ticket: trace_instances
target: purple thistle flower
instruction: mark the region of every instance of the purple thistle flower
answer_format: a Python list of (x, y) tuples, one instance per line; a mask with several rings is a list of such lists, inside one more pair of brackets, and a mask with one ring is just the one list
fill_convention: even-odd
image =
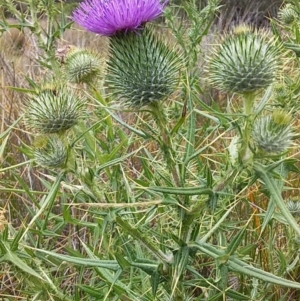
[(78, 8), (73, 13), (72, 19), (87, 30), (105, 36), (111, 36), (120, 31), (133, 31), (139, 29), (143, 23), (153, 20), (161, 14), (168, 1), (169, 0), (85, 0), (84, 2), (80, 3)]

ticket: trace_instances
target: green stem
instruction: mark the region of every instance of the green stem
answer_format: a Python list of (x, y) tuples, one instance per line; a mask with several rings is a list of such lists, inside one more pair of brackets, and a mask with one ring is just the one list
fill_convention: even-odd
[[(107, 127), (107, 137), (110, 141), (114, 141), (114, 130), (113, 132), (114, 127), (111, 114), (108, 112), (106, 112), (105, 119), (105, 120)], [(96, 99), (102, 106), (107, 107), (107, 103), (105, 99), (102, 96), (97, 90), (94, 86), (93, 88), (94, 94)]]
[(250, 162), (251, 162), (253, 155), (249, 147), (250, 138), (251, 136), (251, 132), (250, 134), (251, 126), (250, 128), (253, 118), (253, 109), (255, 97), (254, 91), (250, 93), (246, 93), (242, 96), (244, 96), (243, 101), (245, 118), (246, 118), (243, 129), (242, 138), (242, 144), (240, 150), (240, 157), (243, 163), (246, 164)]
[(154, 118), (160, 131), (161, 137), (159, 137), (158, 141), (160, 141), (160, 146), (164, 154), (167, 165), (170, 171), (177, 186), (181, 186), (180, 183), (180, 179), (177, 172), (175, 164), (174, 155), (174, 153), (171, 140), (171, 135), (167, 128), (167, 119), (164, 113), (164, 111), (162, 105), (158, 102), (154, 102), (149, 105), (150, 111)]
[(246, 116), (250, 116), (253, 112), (253, 108), (254, 104), (255, 96), (254, 92), (249, 92), (251, 93), (245, 93), (243, 96), (244, 113)]
[(171, 146), (171, 142), (169, 133), (166, 126), (167, 124), (167, 119), (165, 115), (162, 107), (160, 103), (156, 102), (154, 102), (149, 105), (150, 111), (152, 114), (157, 124), (160, 131), (163, 144), (168, 148)]

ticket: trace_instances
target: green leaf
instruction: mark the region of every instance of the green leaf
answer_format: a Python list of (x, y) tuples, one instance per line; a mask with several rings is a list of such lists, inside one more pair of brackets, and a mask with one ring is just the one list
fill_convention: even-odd
[(35, 249), (37, 252), (52, 256), (62, 261), (65, 261), (71, 263), (75, 265), (85, 266), (92, 267), (96, 267), (108, 269), (115, 271), (119, 269), (119, 265), (117, 261), (115, 260), (100, 260), (97, 258), (93, 259), (83, 258), (72, 256), (61, 254), (51, 251), (49, 251), (41, 249)]
[(140, 232), (139, 230), (132, 227), (129, 223), (118, 216), (117, 216), (115, 220), (116, 220), (117, 224), (126, 232), (132, 236), (133, 238), (137, 240), (145, 246), (151, 251), (154, 256), (160, 259), (165, 262), (169, 262), (170, 260), (167, 256), (152, 243), (145, 234)]
[(157, 271), (156, 271), (152, 273), (150, 280), (152, 291), (153, 296), (155, 297), (157, 292), (158, 287), (160, 283), (161, 276), (159, 272)]
[(252, 298), (250, 297), (249, 297), (238, 292), (232, 289), (228, 289), (226, 292), (226, 296), (230, 297), (231, 298), (236, 301), (241, 300), (241, 301), (245, 300), (249, 300)]
[(85, 292), (91, 296), (95, 298), (103, 298), (104, 294), (103, 293), (103, 289), (99, 288), (100, 289), (96, 289), (90, 286), (84, 285), (78, 285), (78, 286), (81, 290)]
[(276, 203), (272, 201), (271, 200), (268, 204), (268, 206), (266, 212), (264, 214), (264, 218), (261, 229), (261, 232), (263, 232), (271, 220), (275, 211)]
[(296, 56), (299, 57), (300, 55), (300, 46), (298, 44), (292, 43), (283, 43), (284, 47), (295, 52)]
[(134, 267), (136, 267), (142, 270), (148, 274), (149, 275), (151, 275), (156, 272), (159, 266), (156, 262), (149, 262), (149, 260), (138, 259), (133, 262), (130, 262), (130, 265)]
[(62, 179), (64, 176), (65, 172), (61, 172), (57, 177), (47, 196), (41, 205), (37, 213), (35, 214), (26, 228), (23, 234), (20, 239), (22, 239), (31, 227), (41, 214), (45, 213), (45, 210), (49, 205), (51, 208), (54, 202), (61, 183)]
[(189, 248), (188, 246), (184, 246), (177, 250), (174, 256), (174, 261), (173, 265), (174, 267), (174, 271), (172, 275), (172, 297), (174, 294), (176, 289), (182, 275), (186, 269), (188, 263), (189, 255)]
[(186, 139), (187, 141), (185, 150), (184, 155), (184, 161), (186, 165), (189, 162), (185, 160), (194, 152), (195, 135), (196, 121), (196, 114), (194, 110), (194, 105), (192, 96), (189, 92), (190, 87), (187, 87), (187, 109), (189, 113), (188, 126), (188, 130)]
[[(260, 269), (256, 268), (249, 264), (243, 261), (238, 259), (234, 256), (229, 256), (229, 257), (225, 264), (227, 265), (229, 269), (235, 272), (262, 280), (263, 281), (272, 283), (292, 288), (300, 289), (300, 283), (292, 281), (282, 278)], [(198, 248), (202, 252), (216, 259), (217, 259), (224, 255), (224, 251), (219, 250), (214, 246), (206, 243), (196, 242), (189, 245), (189, 247), (193, 247)]]
[[(126, 285), (118, 279), (122, 271), (118, 264), (118, 268), (114, 274), (113, 274), (105, 269), (100, 269), (99, 267), (95, 267), (96, 270), (99, 275), (109, 284), (110, 284), (112, 289), (118, 294), (122, 296), (125, 294), (128, 296), (127, 299), (125, 298), (124, 300), (133, 300), (139, 301)], [(91, 250), (81, 241), (81, 243), (83, 246), (88, 255), (91, 259), (90, 260), (99, 260)], [(121, 297), (120, 297), (122, 301), (124, 299)], [(133, 298), (134, 299), (129, 299), (129, 297)]]
[(264, 108), (266, 104), (269, 100), (272, 95), (273, 90), (273, 86), (271, 84), (267, 89), (264, 95), (259, 103), (256, 107), (255, 110), (255, 114), (258, 115)]
[(34, 93), (32, 94), (36, 93), (36, 90), (23, 88), (10, 86), (6, 86), (5, 88), (13, 90), (18, 92), (27, 93)]
[(16, 251), (18, 248), (19, 242), (23, 234), (23, 232), (26, 230), (23, 228), (21, 228), (17, 233), (14, 238), (10, 246), (10, 250), (12, 251)]
[(6, 147), (9, 137), (9, 133), (3, 140), (1, 143), (0, 148), (0, 159), (1, 161), (5, 158), (3, 158), (4, 151)]
[(138, 152), (138, 150), (134, 150), (136, 151), (132, 151), (132, 152), (120, 157), (107, 162), (108, 163), (105, 163), (98, 167), (97, 172), (99, 172), (104, 169), (111, 166), (121, 163), (123, 163), (126, 158), (130, 157)]
[(258, 176), (259, 177), (263, 180), (271, 196), (271, 200), (275, 202), (281, 213), (285, 218), (289, 225), (294, 229), (296, 233), (300, 236), (300, 228), (298, 224), (290, 212), (286, 207), (284, 200), (282, 199), (281, 192), (278, 187), (278, 185), (270, 174), (270, 173), (266, 171), (267, 169), (266, 167), (256, 162), (254, 165), (254, 168)]
[(282, 278), (260, 269), (254, 267), (238, 259), (234, 258), (233, 258), (228, 261), (228, 268), (233, 271), (246, 275), (250, 277), (254, 277), (264, 281), (292, 288), (299, 289), (300, 289), (300, 283), (292, 281)]
[(224, 251), (228, 254), (233, 255), (237, 249), (240, 245), (243, 239), (244, 235), (246, 231), (246, 227), (243, 227), (238, 233), (232, 240), (227, 247), (226, 251)]
[(6, 137), (10, 132), (18, 123), (22, 118), (24, 116), (20, 116), (13, 124), (8, 127), (10, 128), (8, 128), (2, 133), (0, 133), (0, 139), (2, 139)]
[(114, 254), (118, 263), (122, 269), (125, 269), (131, 266), (129, 262), (124, 258), (125, 257), (119, 254)]
[(155, 186), (151, 186), (147, 188), (151, 191), (152, 191), (164, 193), (180, 195), (203, 195), (201, 194), (209, 195), (213, 195), (214, 193), (212, 189), (201, 186), (195, 187), (163, 187)]
[(0, 258), (1, 261), (8, 261), (20, 269), (24, 272), (33, 276), (40, 279), (40, 280), (45, 281), (41, 276), (23, 261), (13, 252), (7, 248), (6, 249), (7, 251), (5, 255)]

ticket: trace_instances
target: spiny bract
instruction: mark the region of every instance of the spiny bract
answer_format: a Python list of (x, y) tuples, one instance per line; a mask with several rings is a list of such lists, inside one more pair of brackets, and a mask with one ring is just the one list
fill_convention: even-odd
[(299, 19), (299, 16), (297, 12), (296, 11), (295, 7), (291, 4), (287, 4), (279, 10), (278, 15), (279, 19), (283, 24), (288, 25), (289, 25), (298, 19)]
[(278, 66), (280, 47), (276, 45), (274, 40), (268, 39), (266, 35), (250, 29), (244, 26), (242, 29), (238, 28), (230, 34), (224, 37), (222, 43), (217, 46), (208, 62), (207, 72), (211, 85), (225, 92), (238, 93), (242, 94), (252, 92), (269, 86), (275, 79)]
[(51, 168), (64, 167), (65, 164), (68, 156), (68, 152), (66, 147), (61, 139), (56, 135), (50, 135), (52, 136), (45, 137), (45, 141), (44, 145), (35, 148), (34, 153), (34, 157), (37, 164), (42, 166)]
[(290, 125), (291, 118), (289, 114), (282, 111), (277, 110), (270, 116), (264, 116), (257, 119), (254, 121), (252, 136), (255, 143), (259, 149), (268, 153), (280, 153), (286, 151), (291, 145), (293, 137), (293, 133), (292, 129)]
[(74, 93), (74, 90), (59, 87), (55, 87), (51, 89), (45, 89), (30, 97), (26, 104), (24, 120), (25, 118), (25, 123), (29, 129), (36, 133), (44, 134), (59, 133), (66, 131), (75, 125), (84, 114), (86, 101)]
[(89, 84), (94, 82), (101, 76), (103, 68), (104, 62), (98, 55), (91, 51), (86, 49), (82, 49), (74, 48), (69, 51), (66, 56), (65, 61), (64, 69), (66, 78), (66, 80), (72, 83), (85, 83)]
[(150, 29), (147, 28), (139, 34), (134, 33), (122, 34), (112, 37), (110, 42), (110, 58), (108, 62), (108, 67), (107, 82), (114, 96), (118, 100), (123, 100), (130, 105), (138, 106), (142, 106), (163, 100), (173, 93), (179, 81), (179, 73), (182, 63), (180, 55), (168, 47), (161, 41), (154, 36)]

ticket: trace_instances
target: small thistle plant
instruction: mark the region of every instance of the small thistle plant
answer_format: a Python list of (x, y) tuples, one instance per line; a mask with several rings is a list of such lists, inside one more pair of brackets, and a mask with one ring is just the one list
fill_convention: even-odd
[(281, 47), (277, 45), (275, 40), (268, 38), (266, 34), (253, 29), (245, 24), (237, 27), (229, 34), (223, 38), (221, 44), (217, 46), (208, 62), (207, 70), (210, 84), (223, 91), (229, 93), (236, 93), (242, 95), (245, 120), (241, 133), (241, 143), (239, 155), (243, 163), (248, 163), (252, 161), (253, 154), (249, 147), (251, 136), (251, 126), (253, 117), (254, 103), (257, 92), (267, 88), (275, 81), (277, 72), (279, 67), (279, 58)]

